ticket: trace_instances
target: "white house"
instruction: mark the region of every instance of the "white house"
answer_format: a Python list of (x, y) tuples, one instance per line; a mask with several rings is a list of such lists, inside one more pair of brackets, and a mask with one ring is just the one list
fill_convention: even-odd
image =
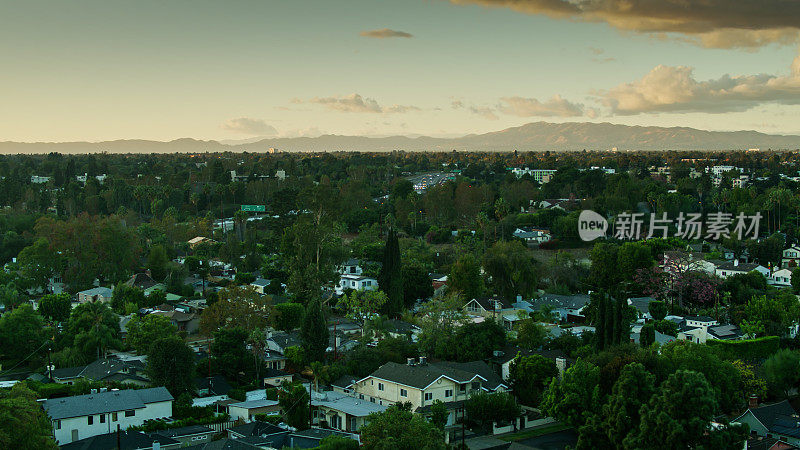
[(267, 279), (261, 278), (257, 278), (249, 284), (252, 286), (257, 293), (264, 295), (265, 293), (265, 289), (269, 286), (271, 281)]
[(357, 275), (362, 275), (363, 270), (358, 259), (350, 258), (341, 265), (340, 270), (340, 274)]
[(337, 295), (341, 295), (345, 289), (362, 290), (372, 290), (377, 289), (378, 285), (377, 279), (365, 276), (345, 274), (340, 277), (339, 282), (335, 289)]
[(228, 412), (232, 420), (242, 419), (244, 422), (251, 422), (256, 414), (261, 414), (278, 413), (281, 409), (277, 400), (261, 399), (255, 399), (228, 405)]
[(84, 395), (44, 400), (43, 407), (51, 421), (53, 434), (58, 444), (64, 444), (93, 436), (109, 433), (116, 430), (117, 424), (122, 429), (143, 424), (146, 420), (171, 418), (173, 410), (173, 396), (163, 387), (135, 390), (115, 390), (99, 392)]
[(765, 267), (756, 263), (741, 263), (737, 260), (732, 261), (721, 264), (716, 267), (715, 274), (723, 279), (735, 275), (748, 273), (752, 271), (756, 271), (762, 274), (766, 278), (770, 278), (770, 271)]
[(742, 338), (743, 334), (737, 326), (729, 324), (720, 324), (712, 318), (705, 316), (687, 316), (679, 325), (678, 340), (685, 340), (700, 344), (704, 344), (709, 340), (737, 340)]
[(550, 241), (552, 238), (552, 234), (549, 229), (540, 228), (522, 227), (515, 230), (513, 234), (514, 237), (524, 240), (529, 245), (542, 243)]
[(781, 263), (781, 267), (785, 269), (789, 268), (800, 267), (800, 246), (794, 245), (783, 251)]
[(767, 279), (768, 284), (782, 287), (791, 286), (792, 280), (792, 269), (784, 268), (773, 272)]
[(48, 182), (51, 178), (46, 176), (42, 176), (32, 175), (30, 179), (31, 183), (34, 184), (43, 184)]

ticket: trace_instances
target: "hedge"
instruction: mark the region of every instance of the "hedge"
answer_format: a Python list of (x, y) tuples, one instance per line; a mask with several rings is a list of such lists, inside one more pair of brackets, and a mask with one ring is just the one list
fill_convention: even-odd
[(707, 340), (707, 345), (716, 350), (720, 357), (730, 360), (758, 360), (765, 359), (777, 352), (780, 346), (780, 338), (776, 336), (767, 336), (759, 338), (747, 340), (728, 341), (724, 340)]

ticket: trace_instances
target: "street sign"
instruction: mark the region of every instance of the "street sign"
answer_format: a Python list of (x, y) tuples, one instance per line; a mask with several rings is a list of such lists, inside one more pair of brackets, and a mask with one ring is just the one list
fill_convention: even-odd
[(265, 212), (265, 205), (241, 205), (241, 211), (260, 212)]

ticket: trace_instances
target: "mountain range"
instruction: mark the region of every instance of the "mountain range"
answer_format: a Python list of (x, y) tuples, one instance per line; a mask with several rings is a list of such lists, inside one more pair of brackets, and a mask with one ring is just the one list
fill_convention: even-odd
[(57, 152), (64, 153), (153, 153), (244, 152), (261, 152), (271, 148), (294, 152), (347, 151), (391, 151), (395, 150), (416, 151), (547, 151), (609, 150), (616, 148), (621, 151), (626, 150), (745, 150), (753, 148), (782, 150), (800, 149), (800, 135), (771, 135), (753, 131), (739, 131), (725, 132), (701, 130), (685, 127), (648, 127), (601, 123), (578, 122), (562, 123), (536, 122), (483, 134), (470, 134), (455, 138), (415, 137), (401, 136), (379, 137), (328, 135), (315, 137), (273, 138), (239, 141), (206, 141), (184, 138), (167, 142), (147, 140), (121, 140), (97, 142), (42, 142), (36, 143), (0, 142), (0, 154)]

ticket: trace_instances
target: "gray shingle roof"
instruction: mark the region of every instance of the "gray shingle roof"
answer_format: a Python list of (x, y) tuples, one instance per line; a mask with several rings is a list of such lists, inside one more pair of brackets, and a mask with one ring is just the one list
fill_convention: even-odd
[(780, 402), (769, 405), (765, 405), (757, 408), (750, 408), (748, 411), (752, 413), (767, 429), (772, 429), (777, 419), (782, 416), (789, 416), (796, 415), (797, 413), (788, 401), (785, 400)]
[(497, 373), (493, 371), (487, 363), (483, 361), (474, 361), (461, 363), (457, 362), (443, 361), (432, 363), (432, 365), (445, 368), (456, 369), (471, 374), (477, 374), (484, 378), (483, 386), (489, 390), (493, 391), (497, 389), (500, 385), (504, 385), (502, 378)]
[[(177, 446), (179, 442), (167, 436), (160, 434), (154, 434), (148, 435), (142, 432), (136, 431), (121, 431), (119, 436), (120, 450), (132, 450), (148, 448), (152, 448), (154, 441), (159, 442), (161, 446)], [(66, 450), (104, 450), (117, 449), (118, 436), (116, 432), (89, 437), (63, 445), (59, 448)]]
[(557, 308), (579, 309), (587, 304), (590, 300), (590, 296), (586, 294), (567, 295), (551, 294), (545, 294), (540, 297), (530, 302), (535, 310), (539, 310), (543, 305), (550, 305)]
[(172, 395), (163, 387), (136, 390), (132, 389), (115, 391), (109, 391), (91, 394), (46, 400), (42, 405), (50, 417), (53, 420), (127, 410), (144, 408), (146, 404), (151, 403), (173, 400)]
[(477, 376), (475, 373), (470, 373), (463, 370), (450, 367), (429, 364), (425, 365), (416, 365), (412, 366), (391, 362), (387, 362), (370, 375), (378, 378), (421, 389), (426, 387), (438, 379), (443, 376), (453, 379), (460, 383), (465, 383), (470, 381)]

